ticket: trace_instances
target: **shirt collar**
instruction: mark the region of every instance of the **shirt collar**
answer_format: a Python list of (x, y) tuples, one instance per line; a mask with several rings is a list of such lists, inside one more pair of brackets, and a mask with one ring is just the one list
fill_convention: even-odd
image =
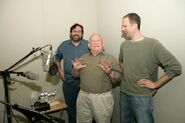
[[(102, 55), (100, 54), (105, 55), (105, 51), (104, 50), (102, 51), (95, 56), (100, 55)], [(93, 55), (94, 56), (90, 50), (89, 55)]]

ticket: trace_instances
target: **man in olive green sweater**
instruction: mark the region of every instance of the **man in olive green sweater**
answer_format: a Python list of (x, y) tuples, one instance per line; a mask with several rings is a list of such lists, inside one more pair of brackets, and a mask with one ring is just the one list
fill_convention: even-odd
[[(153, 96), (159, 88), (166, 84), (170, 80), (176, 76), (180, 75), (182, 67), (178, 61), (160, 42), (155, 39), (149, 38), (142, 35), (140, 31), (140, 17), (135, 13), (129, 13), (123, 17), (122, 22), (122, 28), (123, 36), (126, 40), (121, 44), (119, 58), (120, 65), (122, 66), (123, 72), (123, 77), (121, 85), (120, 99), (121, 123), (154, 123), (153, 112)], [(164, 74), (158, 80), (158, 68), (159, 66), (164, 69)]]
[(77, 100), (77, 123), (91, 123), (93, 118), (94, 118), (97, 123), (110, 123), (112, 115), (114, 102), (112, 91), (112, 83), (116, 82), (121, 81), (121, 69), (116, 59), (111, 55), (105, 52), (104, 51), (104, 46), (102, 37), (98, 34), (96, 33), (92, 35), (91, 35), (89, 39), (89, 43), (90, 53), (84, 55), (79, 59), (73, 61), (73, 69), (74, 67), (73, 75), (77, 77), (79, 76), (81, 80), (80, 83), (80, 91)]

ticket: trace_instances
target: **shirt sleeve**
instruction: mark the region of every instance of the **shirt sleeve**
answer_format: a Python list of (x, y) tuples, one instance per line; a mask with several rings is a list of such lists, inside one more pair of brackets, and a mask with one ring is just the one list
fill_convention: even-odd
[(123, 61), (123, 42), (120, 47), (119, 58), (118, 59), (119, 63), (121, 63), (122, 65)]
[(153, 49), (154, 55), (154, 59), (157, 64), (164, 70), (165, 74), (166, 75), (171, 78), (175, 78), (173, 77), (180, 75), (182, 70), (182, 67), (179, 61), (164, 47), (161, 43), (157, 42), (154, 45)]
[(60, 45), (57, 49), (56, 54), (54, 56), (54, 60), (59, 62), (63, 59), (62, 50), (62, 46)]
[(122, 78), (122, 73), (121, 75), (122, 72), (120, 67), (116, 59), (116, 58), (113, 57), (113, 61), (112, 68), (113, 66), (112, 71), (114, 71), (115, 77), (115, 81), (113, 81), (113, 83), (118, 82), (120, 82)]

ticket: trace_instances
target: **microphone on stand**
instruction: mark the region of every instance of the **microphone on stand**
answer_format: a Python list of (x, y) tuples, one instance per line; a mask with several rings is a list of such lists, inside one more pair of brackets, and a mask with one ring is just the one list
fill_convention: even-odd
[(50, 47), (50, 49), (46, 54), (46, 59), (44, 64), (43, 69), (44, 72), (48, 72), (50, 67), (52, 56), (52, 47)]

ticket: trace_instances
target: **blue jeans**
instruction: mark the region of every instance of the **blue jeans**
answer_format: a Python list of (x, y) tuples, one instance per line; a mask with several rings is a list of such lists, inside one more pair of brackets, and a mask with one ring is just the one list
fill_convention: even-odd
[(126, 93), (122, 92), (120, 92), (120, 114), (121, 120), (120, 118), (121, 123), (154, 123), (153, 110), (153, 97), (151, 96), (135, 96), (127, 95)]
[(67, 105), (67, 111), (68, 115), (69, 123), (76, 123), (76, 102), (78, 94), (80, 89), (79, 84), (80, 83), (79, 80), (76, 80), (76, 81), (68, 83), (69, 82), (64, 82), (63, 85), (63, 90), (65, 101), (65, 102)]

